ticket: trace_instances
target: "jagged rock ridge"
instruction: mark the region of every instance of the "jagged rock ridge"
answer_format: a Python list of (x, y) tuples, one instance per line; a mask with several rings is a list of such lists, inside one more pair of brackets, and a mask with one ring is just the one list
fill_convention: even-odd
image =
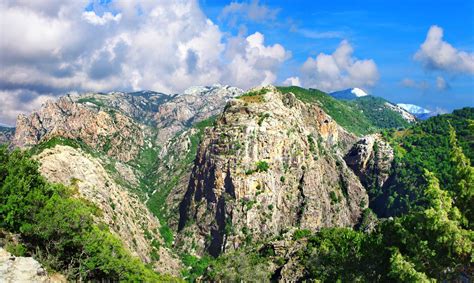
[[(346, 145), (355, 142), (356, 138), (344, 130), (318, 106), (301, 102), (291, 93), (283, 94), (273, 87), (254, 90), (228, 103), (223, 114), (218, 118), (216, 126), (207, 130), (199, 149), (187, 191), (180, 208), (180, 228), (183, 242), (194, 248), (195, 252), (202, 253), (204, 249), (215, 256), (229, 249), (237, 248), (247, 241), (260, 240), (276, 235), (292, 227), (316, 230), (322, 227), (339, 226), (351, 226), (357, 223), (362, 210), (368, 205), (367, 193), (357, 177), (346, 165), (342, 157)], [(185, 235), (194, 235), (190, 239)]]

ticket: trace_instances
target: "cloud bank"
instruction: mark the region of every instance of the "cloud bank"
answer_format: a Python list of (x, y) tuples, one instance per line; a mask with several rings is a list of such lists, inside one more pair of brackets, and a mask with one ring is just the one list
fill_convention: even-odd
[[(375, 62), (371, 59), (358, 59), (353, 56), (354, 50), (347, 40), (343, 40), (332, 54), (321, 53), (314, 58), (310, 57), (305, 61), (301, 68), (301, 76), (298, 80), (303, 86), (307, 87), (316, 88), (328, 92), (354, 87), (369, 87), (374, 85), (380, 77)], [(297, 80), (288, 78), (289, 82)]]
[[(266, 45), (264, 35), (258, 32), (247, 36), (230, 36), (221, 31), (219, 27), (204, 15), (197, 1), (114, 1), (105, 6), (97, 4), (90, 6), (88, 1), (55, 1), (46, 4), (41, 1), (1, 1), (0, 6), (0, 93), (2, 101), (0, 108), (0, 121), (12, 124), (14, 120), (13, 112), (31, 111), (20, 104), (36, 105), (39, 97), (49, 97), (73, 90), (82, 91), (134, 90), (147, 89), (169, 92), (180, 92), (192, 85), (206, 85), (218, 82), (248, 88), (257, 85), (275, 83), (279, 68), (292, 54), (279, 44)], [(257, 2), (235, 6), (228, 12), (243, 11), (255, 19), (272, 16), (272, 10), (262, 10)], [(30, 100), (18, 98), (22, 93), (27, 93)]]
[(422, 64), (425, 69), (430, 70), (439, 70), (454, 73), (474, 74), (474, 53), (470, 53), (463, 51), (457, 49), (447, 42), (443, 40), (443, 29), (435, 25), (432, 25), (429, 30), (426, 39), (414, 56), (414, 59)]

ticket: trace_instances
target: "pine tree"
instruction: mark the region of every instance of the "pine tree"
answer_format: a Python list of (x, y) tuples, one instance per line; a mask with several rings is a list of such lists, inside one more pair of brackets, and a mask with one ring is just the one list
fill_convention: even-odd
[(463, 154), (462, 148), (458, 145), (454, 128), (450, 125), (450, 144), (451, 146), (450, 159), (452, 167), (452, 172), (454, 183), (454, 195), (453, 197), (455, 204), (460, 210), (463, 216), (463, 226), (473, 228), (474, 216), (474, 167), (470, 165), (470, 160)]

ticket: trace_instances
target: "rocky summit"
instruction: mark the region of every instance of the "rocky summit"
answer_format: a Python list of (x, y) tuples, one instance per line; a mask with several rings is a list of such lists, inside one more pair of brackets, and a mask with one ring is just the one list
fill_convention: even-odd
[(227, 250), (237, 249), (245, 243), (246, 239), (261, 240), (277, 235), (282, 231), (298, 227), (317, 231), (320, 227), (354, 226), (368, 203), (367, 193), (357, 177), (347, 166), (342, 157), (347, 145), (355, 141), (356, 137), (350, 134), (342, 128), (318, 106), (305, 104), (297, 100), (293, 94), (283, 94), (274, 87), (254, 89), (240, 97), (229, 102), (214, 126), (206, 131), (197, 154), (187, 192), (180, 206), (180, 229), (184, 235), (193, 235), (183, 240), (196, 243), (200, 254), (206, 249), (214, 257)]
[[(0, 227), (0, 272), (11, 281), (20, 280), (52, 281), (49, 270), (61, 273), (68, 280), (150, 281), (277, 281), (288, 282), (310, 280), (392, 282), (399, 267), (415, 267), (425, 273), (411, 270), (412, 278), (461, 278), (470, 272), (468, 261), (472, 192), (472, 124), (474, 113), (471, 107), (421, 121), (399, 107), (381, 98), (370, 96), (339, 100), (319, 90), (296, 87), (257, 87), (246, 91), (230, 86), (213, 85), (192, 87), (179, 94), (168, 94), (151, 91), (69, 94), (48, 102), (35, 112), (17, 117), (16, 129), (0, 128), (0, 143), (10, 144), (0, 148), (0, 187), (2, 191), (0, 216), (5, 224)], [(429, 250), (433, 254), (445, 254), (439, 268), (422, 253)], [(444, 252), (448, 242), (457, 248), (448, 254)], [(432, 267), (421, 266), (418, 262), (431, 262)], [(436, 245), (428, 236), (436, 232)], [(26, 271), (23, 275), (17, 270), (24, 267)], [(23, 208), (28, 209), (27, 213), (17, 212)], [(416, 250), (421, 242), (424, 250)]]

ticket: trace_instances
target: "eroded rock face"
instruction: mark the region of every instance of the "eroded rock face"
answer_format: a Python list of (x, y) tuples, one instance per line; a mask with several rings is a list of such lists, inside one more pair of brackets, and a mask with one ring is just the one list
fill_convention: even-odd
[(160, 106), (155, 116), (157, 126), (160, 130), (159, 140), (165, 141), (174, 136), (175, 134), (196, 122), (204, 120), (212, 116), (219, 114), (227, 101), (244, 93), (241, 89), (235, 87), (216, 85), (204, 87), (193, 87), (188, 89), (182, 94), (177, 95)]
[(70, 96), (73, 101), (83, 104), (91, 108), (107, 108), (115, 110), (144, 124), (153, 124), (153, 120), (159, 106), (173, 97), (172, 95), (151, 91), (141, 91), (137, 92), (128, 93), (120, 92), (75, 94)]
[(65, 138), (80, 140), (95, 149), (103, 150), (107, 155), (112, 156), (119, 160), (126, 162), (135, 159), (144, 143), (144, 131), (130, 118), (118, 112), (107, 112), (87, 107), (81, 104), (74, 102), (69, 96), (59, 98), (57, 102), (49, 101), (38, 111), (28, 116), (20, 115), (17, 120), (17, 128), (13, 142), (14, 146), (25, 148), (33, 146), (57, 136)]
[(322, 227), (354, 226), (368, 202), (367, 193), (357, 177), (346, 165), (341, 156), (344, 148), (340, 145), (356, 138), (343, 129), (319, 107), (301, 102), (292, 94), (283, 94), (273, 87), (268, 87), (262, 90), (258, 89), (253, 92), (265, 94), (249, 95), (230, 101), (214, 128), (207, 130), (200, 146), (185, 197), (180, 206), (180, 240), (199, 254), (204, 250), (215, 256), (229, 249), (235, 249), (247, 241), (259, 240), (274, 236), (291, 227), (316, 230)]
[(362, 138), (353, 146), (344, 159), (348, 165), (359, 177), (363, 185), (367, 188), (372, 187), (383, 188), (384, 185), (389, 178), (390, 174), (391, 165), (394, 158), (393, 150), (389, 144), (384, 140), (380, 134), (373, 134)]
[[(49, 181), (77, 187), (81, 196), (92, 202), (100, 208), (103, 213), (103, 220), (111, 229), (114, 233), (118, 235), (133, 254), (139, 257), (146, 263), (154, 263), (158, 272), (179, 275), (180, 266), (179, 261), (172, 256), (169, 250), (163, 247), (163, 241), (159, 233), (160, 224), (157, 218), (152, 215), (140, 200), (118, 184), (103, 167), (100, 160), (90, 156), (81, 150), (66, 146), (58, 145), (51, 149), (46, 149), (36, 157), (41, 164), (40, 171)], [(161, 256), (157, 262), (151, 257), (153, 249)], [(158, 250), (151, 245), (154, 240), (162, 244)], [(129, 174), (134, 172), (121, 168)]]

